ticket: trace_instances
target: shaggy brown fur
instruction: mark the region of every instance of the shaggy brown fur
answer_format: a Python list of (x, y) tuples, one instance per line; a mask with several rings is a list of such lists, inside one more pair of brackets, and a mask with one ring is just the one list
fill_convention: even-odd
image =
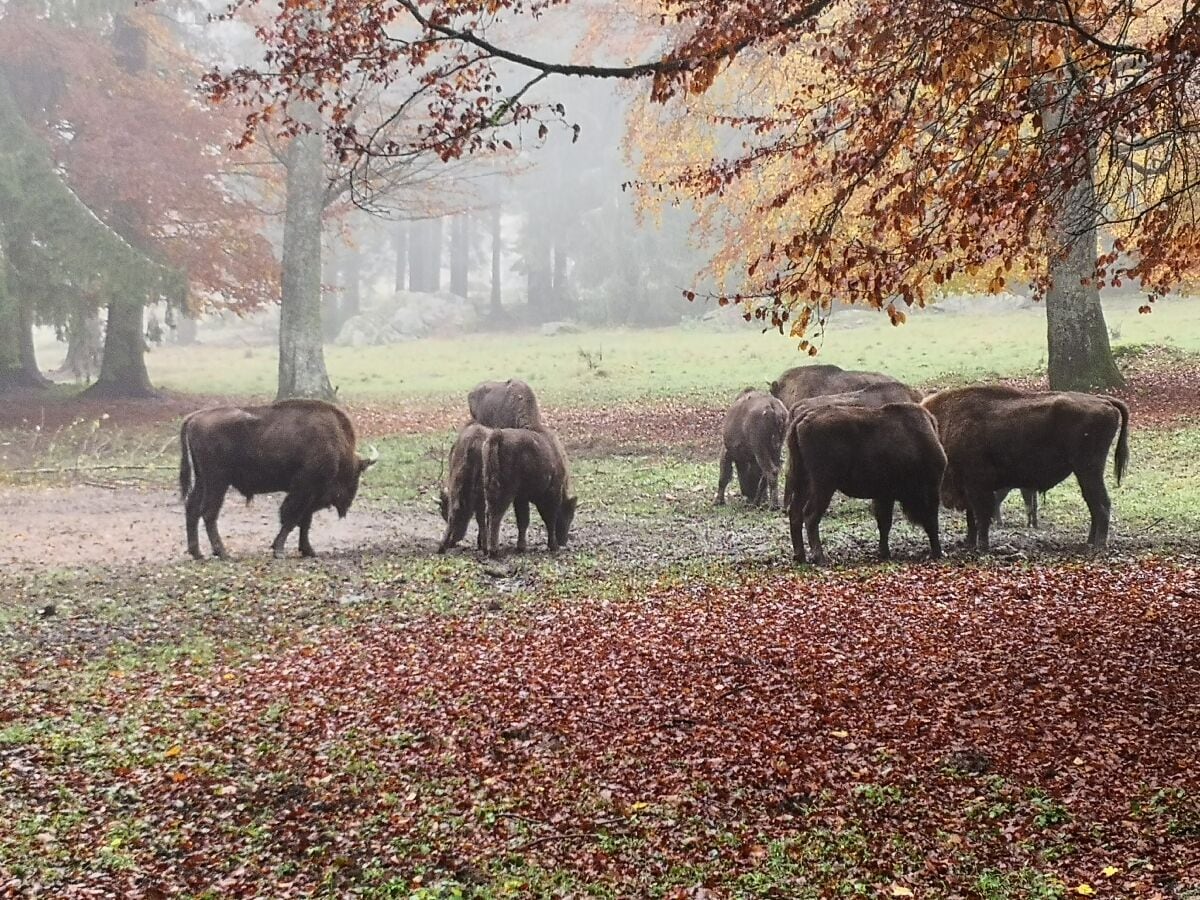
[(524, 428), (534, 430), (545, 430), (535, 394), (528, 384), (518, 379), (510, 379), (503, 382), (493, 381), (480, 383), (468, 394), (468, 406), (473, 421), (492, 428)]
[(478, 530), (477, 547), (482, 550), (484, 546), (485, 524), (485, 510), (482, 455), (484, 444), (492, 429), (472, 422), (460, 431), (451, 449), (446, 484), (440, 495), (440, 513), (447, 524), (437, 552), (444, 553), (464, 538), (471, 518), (475, 518)]
[[(813, 396), (796, 402), (789, 408), (789, 423), (815, 409), (828, 406), (879, 407), (889, 403), (915, 402), (912, 397), (921, 395), (917, 392), (898, 382), (888, 381), (869, 384), (856, 390), (839, 393)], [(792, 488), (790, 477), (785, 477), (784, 502), (785, 508), (790, 508)]]
[(483, 478), (486, 516), (485, 549), (490, 556), (498, 556), (500, 521), (510, 505), (514, 506), (518, 528), (517, 552), (526, 550), (526, 533), (529, 522), (531, 504), (536, 507), (546, 526), (549, 550), (554, 551), (567, 543), (577, 501), (570, 493), (570, 480), (565, 453), (556, 435), (550, 432), (505, 428), (493, 430), (486, 438), (483, 448)]
[(717, 505), (724, 505), (726, 489), (736, 465), (742, 495), (754, 503), (761, 503), (768, 492), (772, 507), (778, 507), (778, 477), (781, 466), (781, 452), (787, 424), (787, 411), (781, 401), (766, 392), (746, 387), (734, 401), (724, 418), (723, 433), (724, 447), (720, 463), (720, 472), (716, 501)]
[(1012, 488), (1043, 492), (1075, 474), (1092, 521), (1087, 541), (1097, 550), (1107, 545), (1111, 505), (1102, 472), (1114, 437), (1118, 438), (1113, 468), (1119, 485), (1128, 464), (1128, 407), (1117, 399), (1072, 392), (1029, 392), (1006, 385), (959, 388), (934, 394), (923, 401), (923, 406), (935, 415), (949, 462), (941, 496), (947, 507), (967, 510), (967, 545), (989, 550), (989, 529), (997, 491)]
[(939, 443), (934, 418), (917, 404), (903, 403), (879, 407), (827, 406), (810, 410), (794, 419), (788, 429), (788, 475), (794, 488), (788, 512), (795, 560), (805, 562), (804, 530), (808, 536), (814, 564), (825, 562), (818, 526), (836, 490), (855, 498), (871, 499), (879, 530), (880, 559), (890, 559), (889, 537), (896, 501), (907, 516), (927, 532), (933, 559), (942, 557), (938, 526), (939, 494), (946, 458)]
[(866, 388), (878, 390), (882, 387), (891, 389), (891, 393), (879, 396), (871, 406), (889, 402), (920, 402), (923, 396), (922, 392), (910, 388), (896, 379), (882, 373), (844, 370), (835, 365), (821, 364), (800, 366), (789, 369), (770, 385), (770, 392), (782, 401), (789, 411), (799, 402), (813, 397), (851, 392)]
[(355, 431), (346, 413), (331, 404), (313, 400), (289, 400), (262, 407), (219, 407), (195, 412), (185, 418), (181, 427), (180, 489), (185, 501), (188, 551), (196, 559), (202, 558), (198, 536), (198, 521), (203, 518), (214, 556), (228, 557), (217, 527), (217, 519), (229, 486), (234, 488), (248, 500), (259, 494), (287, 491), (280, 508), (281, 528), (273, 543), (274, 555), (282, 558), (287, 537), (293, 528), (300, 526), (299, 548), (303, 556), (316, 556), (308, 538), (313, 513), (331, 506), (344, 518), (356, 495), (361, 474), (376, 460), (357, 457)]

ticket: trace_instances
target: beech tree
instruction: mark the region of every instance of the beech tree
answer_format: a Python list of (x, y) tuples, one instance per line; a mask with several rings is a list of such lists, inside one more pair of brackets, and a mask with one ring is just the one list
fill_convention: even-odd
[[(24, 335), (34, 319), (61, 326), (83, 319), (81, 307), (107, 307), (107, 327), (101, 371), (93, 392), (143, 397), (153, 393), (144, 362), (143, 311), (145, 304), (164, 300), (194, 310), (209, 306), (247, 310), (276, 296), (276, 268), (269, 242), (257, 234), (258, 212), (229, 189), (228, 156), (218, 151), (240, 134), (234, 117), (205, 109), (179, 72), (187, 73), (187, 60), (161, 26), (143, 12), (69, 9), (62, 17), (24, 3), (0, 17), (0, 108), (12, 127), (0, 128), (0, 151), (22, 158), (41, 179), (13, 193), (12, 216), (0, 214), (9, 230), (7, 261), (9, 292), (17, 291), (16, 307), (28, 313), (17, 321)], [(76, 27), (75, 17), (86, 19), (87, 28)], [(80, 223), (72, 230), (63, 227), (68, 220)], [(123, 252), (112, 252), (115, 237)]]
[[(333, 116), (354, 106), (360, 86), (415, 72), (421, 85), (401, 106), (421, 106), (431, 119), (415, 140), (450, 159), (502, 141), (495, 128), (514, 125), (542, 128), (563, 110), (531, 100), (533, 87), (554, 74), (649, 80), (651, 100), (665, 104), (709, 92), (734, 65), (744, 63), (769, 76), (774, 67), (804, 60), (812, 71), (771, 102), (720, 120), (744, 138), (739, 151), (711, 158), (672, 177), (672, 185), (699, 197), (720, 196), (739, 180), (782, 158), (790, 164), (758, 206), (766, 212), (802, 200), (813, 210), (749, 252), (746, 286), (721, 299), (746, 302), (752, 313), (804, 341), (808, 327), (821, 322), (833, 297), (886, 309), (894, 321), (959, 272), (986, 273), (988, 285), (1000, 290), (1013, 270), (1031, 272), (1048, 305), (1051, 383), (1056, 387), (1101, 387), (1120, 379), (1107, 348), (1097, 289), (1131, 278), (1153, 298), (1169, 291), (1195, 258), (1196, 65), (1200, 65), (1200, 20), (1184, 0), (969, 0), (962, 2), (707, 0), (661, 4), (660, 51), (635, 64), (577, 64), (518, 53), (502, 36), (506, 20), (569, 5), (569, 0), (432, 2), (347, 0), (320, 34), (295, 29), (296, 6), (273, 11), (263, 33), (271, 48), (268, 70), (238, 72), (225, 88), (255, 94), (285, 116), (290, 85), (309, 76), (329, 87)], [(343, 119), (329, 137), (344, 152), (396, 152), (400, 147), (374, 147)], [(1096, 257), (1094, 236), (1101, 227), (1112, 233), (1116, 251)]]

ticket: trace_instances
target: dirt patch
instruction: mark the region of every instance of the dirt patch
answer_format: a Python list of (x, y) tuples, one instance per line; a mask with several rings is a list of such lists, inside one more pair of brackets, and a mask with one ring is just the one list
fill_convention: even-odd
[[(162, 489), (106, 489), (85, 485), (33, 488), (0, 488), (0, 567), (12, 569), (72, 568), (115, 564), (130, 566), (176, 562), (187, 558), (183, 510), (177, 494)], [(312, 540), (319, 553), (369, 549), (385, 544), (432, 551), (441, 533), (442, 522), (432, 511), (394, 510), (359, 503), (344, 520), (328, 509), (315, 515)], [(278, 527), (278, 501), (265, 496), (248, 506), (231, 494), (219, 519), (222, 535), (234, 556), (266, 556)]]

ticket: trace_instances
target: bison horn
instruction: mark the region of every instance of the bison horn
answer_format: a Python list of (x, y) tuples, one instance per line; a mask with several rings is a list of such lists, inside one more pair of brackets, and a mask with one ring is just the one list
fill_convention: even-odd
[(367, 459), (373, 463), (378, 461), (380, 457), (378, 449), (373, 445), (369, 445)]

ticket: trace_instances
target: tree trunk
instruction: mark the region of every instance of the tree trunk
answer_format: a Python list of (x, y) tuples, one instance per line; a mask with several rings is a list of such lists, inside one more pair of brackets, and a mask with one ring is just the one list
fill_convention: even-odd
[(10, 389), (16, 387), (26, 387), (21, 357), (20, 323), (21, 317), (16, 296), (7, 289), (9, 281), (6, 261), (0, 246), (0, 389)]
[(409, 223), (402, 221), (396, 222), (392, 234), (392, 240), (395, 257), (395, 273), (394, 284), (396, 293), (405, 290), (409, 251)]
[(491, 274), (490, 307), (492, 317), (498, 319), (503, 316), (502, 297), (502, 241), (501, 210), (498, 202), (491, 210)]
[(107, 308), (106, 331), (100, 375), (94, 384), (83, 393), (87, 396), (142, 398), (158, 396), (149, 379), (145, 363), (144, 303), (131, 300), (112, 301)]
[[(291, 141), (287, 154), (286, 202), (282, 259), (282, 286), (277, 399), (298, 398), (333, 399), (334, 392), (328, 376), (323, 352), (321, 306), (321, 227), (323, 191), (323, 143), (320, 133), (310, 132), (297, 134)], [(298, 121), (309, 125), (317, 123), (317, 112), (312, 104), (307, 103), (296, 114)]]
[(547, 238), (539, 233), (534, 233), (525, 261), (527, 272), (527, 299), (530, 321), (541, 322), (549, 321), (552, 316), (553, 300), (552, 249)]
[[(1050, 284), (1046, 297), (1049, 384), (1052, 390), (1101, 390), (1124, 385), (1124, 380), (1113, 359), (1096, 277), (1097, 261), (1097, 202), (1094, 178), (1095, 162), (1093, 150), (1077, 159), (1071, 181), (1063, 191), (1048, 231), (1048, 272)], [(1071, 91), (1064, 89), (1062, 97), (1056, 99), (1043, 110), (1043, 131), (1051, 141), (1067, 120), (1073, 99)]]
[(464, 298), (468, 297), (468, 284), (470, 264), (470, 222), (469, 213), (463, 213), (453, 219), (451, 224), (450, 265), (450, 292)]

